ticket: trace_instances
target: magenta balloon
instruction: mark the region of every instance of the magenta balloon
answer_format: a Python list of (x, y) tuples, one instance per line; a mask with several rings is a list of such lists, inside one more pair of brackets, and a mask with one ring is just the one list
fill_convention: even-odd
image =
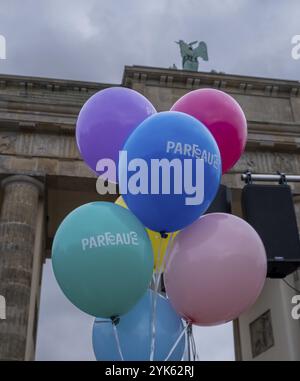
[(262, 289), (266, 278), (267, 262), (264, 246), (258, 234), (247, 222), (233, 215), (221, 213), (211, 213), (203, 216), (176, 236), (164, 276), (167, 295), (176, 311), (184, 318), (194, 324), (204, 326), (221, 324), (236, 318), (254, 304)]
[(148, 117), (156, 112), (152, 104), (141, 94), (131, 89), (120, 87), (111, 87), (98, 92), (86, 101), (79, 114), (76, 126), (76, 139), (78, 147), (82, 157), (88, 166), (97, 173), (96, 168), (98, 160), (103, 159), (110, 159), (114, 160), (117, 167), (119, 152), (123, 146), (127, 138), (138, 125)]
[(224, 92), (214, 89), (199, 89), (188, 93), (182, 97), (175, 103), (171, 109), (173, 111), (181, 111), (193, 116), (204, 124), (210, 131), (218, 144), (221, 155), (222, 163), (222, 172), (225, 173), (238, 161), (245, 148), (247, 137), (247, 121), (242, 109), (238, 103), (229, 95)]

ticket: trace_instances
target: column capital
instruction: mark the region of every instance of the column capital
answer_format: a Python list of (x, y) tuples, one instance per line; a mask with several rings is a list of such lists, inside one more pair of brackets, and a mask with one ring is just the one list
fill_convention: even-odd
[(11, 175), (2, 180), (1, 185), (4, 188), (8, 185), (15, 182), (18, 183), (28, 183), (34, 185), (39, 191), (39, 195), (43, 194), (44, 190), (44, 184), (40, 181), (31, 176), (25, 175)]

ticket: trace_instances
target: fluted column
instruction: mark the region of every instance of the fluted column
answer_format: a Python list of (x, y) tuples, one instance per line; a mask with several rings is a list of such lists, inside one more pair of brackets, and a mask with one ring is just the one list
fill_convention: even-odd
[(0, 360), (24, 360), (25, 356), (31, 295), (31, 290), (34, 250), (36, 234), (39, 198), (43, 191), (43, 184), (32, 177), (26, 176), (10, 176), (2, 181), (3, 199), (0, 217), (0, 295), (4, 296), (6, 300), (6, 320), (0, 321)]

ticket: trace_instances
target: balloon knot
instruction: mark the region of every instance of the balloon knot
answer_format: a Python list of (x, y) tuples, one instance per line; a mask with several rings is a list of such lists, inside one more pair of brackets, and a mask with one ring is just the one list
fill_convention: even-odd
[(111, 318), (112, 324), (117, 325), (119, 323), (120, 319), (118, 316), (112, 316)]
[(166, 239), (168, 237), (168, 233), (167, 233), (163, 231), (164, 232), (160, 232), (161, 236), (161, 238)]

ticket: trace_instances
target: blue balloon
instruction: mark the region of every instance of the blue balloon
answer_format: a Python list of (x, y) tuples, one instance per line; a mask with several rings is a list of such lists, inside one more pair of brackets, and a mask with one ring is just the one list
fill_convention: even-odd
[[(119, 323), (116, 326), (118, 333), (120, 343), (120, 347), (125, 361), (149, 361), (150, 356), (151, 334), (152, 300), (154, 294), (152, 290), (148, 290), (142, 299), (137, 303), (133, 309), (126, 314), (120, 317)], [(170, 304), (169, 300), (160, 295), (157, 295), (156, 320), (156, 328), (154, 360), (163, 361), (167, 356), (184, 328), (181, 320)], [(118, 349), (111, 322), (100, 318), (96, 318), (94, 323), (93, 330), (93, 347), (96, 359), (103, 361), (120, 361), (121, 359)], [(168, 360), (179, 361), (182, 359), (185, 348), (185, 339), (184, 335)]]
[(214, 199), (220, 183), (222, 170), (221, 163), (221, 158), (218, 146), (210, 131), (200, 122), (193, 117), (180, 112), (161, 112), (149, 117), (136, 128), (126, 141), (119, 162), (119, 179), (120, 191), (128, 207), (140, 220), (145, 226), (152, 230), (162, 232), (172, 232), (183, 229), (204, 214)]

